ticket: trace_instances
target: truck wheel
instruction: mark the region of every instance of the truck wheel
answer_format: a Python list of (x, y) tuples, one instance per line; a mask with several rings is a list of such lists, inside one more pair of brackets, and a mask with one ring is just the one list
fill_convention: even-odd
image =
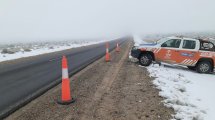
[(152, 56), (149, 54), (142, 54), (139, 59), (139, 61), (140, 65), (145, 66), (149, 66), (152, 62)]
[(199, 62), (196, 69), (198, 71), (196, 72), (203, 73), (210, 73), (212, 70), (212, 66), (210, 62), (208, 61), (201, 61), (203, 62)]
[(196, 70), (196, 66), (188, 66), (187, 65), (188, 69), (192, 70)]

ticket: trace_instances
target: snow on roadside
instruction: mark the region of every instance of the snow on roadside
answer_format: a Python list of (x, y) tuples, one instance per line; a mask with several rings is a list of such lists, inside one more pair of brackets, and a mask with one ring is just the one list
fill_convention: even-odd
[(175, 119), (186, 120), (214, 120), (215, 118), (215, 94), (212, 93), (215, 91), (215, 78), (214, 74), (200, 74), (190, 70), (184, 67), (170, 65), (166, 64), (165, 66), (160, 66), (156, 64), (155, 64), (148, 67), (146, 67), (150, 73), (150, 76), (155, 77), (155, 79), (153, 82), (156, 87), (156, 88), (160, 90), (159, 95), (165, 98), (164, 102), (165, 106), (172, 108), (175, 110), (176, 114), (174, 117)]
[[(25, 52), (21, 51), (16, 52), (13, 54), (1, 54), (1, 51), (0, 54), (0, 62), (11, 60), (17, 59), (20, 58), (34, 56), (42, 54), (49, 53), (53, 52), (60, 51), (68, 49), (80, 47), (90, 45), (97, 44), (102, 42), (106, 42), (103, 40), (99, 40), (101, 41), (87, 41), (83, 42), (83, 41), (79, 43), (67, 43), (63, 45), (58, 45), (52, 46), (51, 45), (52, 49), (48, 48), (51, 46), (40, 47), (42, 48), (36, 49), (32, 49), (32, 51)], [(107, 40), (105, 41), (109, 41), (111, 40)]]

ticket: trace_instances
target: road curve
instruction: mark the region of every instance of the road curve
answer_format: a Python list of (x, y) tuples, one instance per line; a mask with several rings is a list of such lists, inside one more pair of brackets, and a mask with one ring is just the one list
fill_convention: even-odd
[[(68, 63), (70, 76), (75, 73), (79, 71), (88, 65), (101, 57), (105, 55), (105, 43), (101, 43), (99, 44), (93, 45), (77, 48), (75, 48), (58, 52), (47, 54), (37, 56), (18, 60), (15, 60), (11, 62), (6, 62), (0, 63), (0, 119), (4, 118), (22, 106), (26, 104), (35, 98), (39, 96), (48, 90), (61, 82), (61, 61), (62, 55), (66, 55), (68, 59)], [(126, 38), (122, 38), (110, 42), (110, 50), (113, 50), (116, 46), (117, 41), (121, 44), (128, 39)]]

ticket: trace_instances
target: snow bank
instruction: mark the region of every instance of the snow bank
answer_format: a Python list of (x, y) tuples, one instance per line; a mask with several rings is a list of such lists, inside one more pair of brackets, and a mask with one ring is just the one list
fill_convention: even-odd
[(89, 45), (96, 44), (103, 42), (106, 42), (103, 40), (99, 40), (101, 41), (83, 41), (79, 43), (73, 43), (59, 44), (48, 46), (50, 45), (44, 46), (39, 46), (39, 48), (34, 49), (30, 49), (33, 51), (30, 51), (26, 52), (22, 50), (14, 53), (15, 54), (1, 54), (1, 51), (0, 54), (0, 62), (10, 60), (26, 57), (38, 55), (48, 53), (59, 51), (60, 51), (73, 48), (85, 46)]
[(156, 87), (160, 90), (159, 95), (165, 98), (164, 102), (165, 106), (173, 108), (176, 112), (175, 119), (190, 120), (214, 120), (215, 118), (215, 94), (212, 93), (215, 91), (215, 78), (214, 74), (200, 74), (190, 70), (184, 67), (170, 65), (166, 64), (165, 66), (153, 65), (152, 65), (148, 67), (147, 68), (150, 73), (150, 77), (151, 76), (156, 78), (153, 82)]

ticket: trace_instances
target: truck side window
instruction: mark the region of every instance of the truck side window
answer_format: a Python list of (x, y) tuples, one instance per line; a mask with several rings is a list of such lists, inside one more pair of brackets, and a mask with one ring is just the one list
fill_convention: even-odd
[(182, 48), (187, 49), (195, 49), (196, 43), (195, 41), (189, 40), (184, 40)]
[(180, 39), (173, 39), (169, 40), (165, 42), (160, 46), (162, 47), (166, 47), (175, 48), (179, 48), (181, 41)]

